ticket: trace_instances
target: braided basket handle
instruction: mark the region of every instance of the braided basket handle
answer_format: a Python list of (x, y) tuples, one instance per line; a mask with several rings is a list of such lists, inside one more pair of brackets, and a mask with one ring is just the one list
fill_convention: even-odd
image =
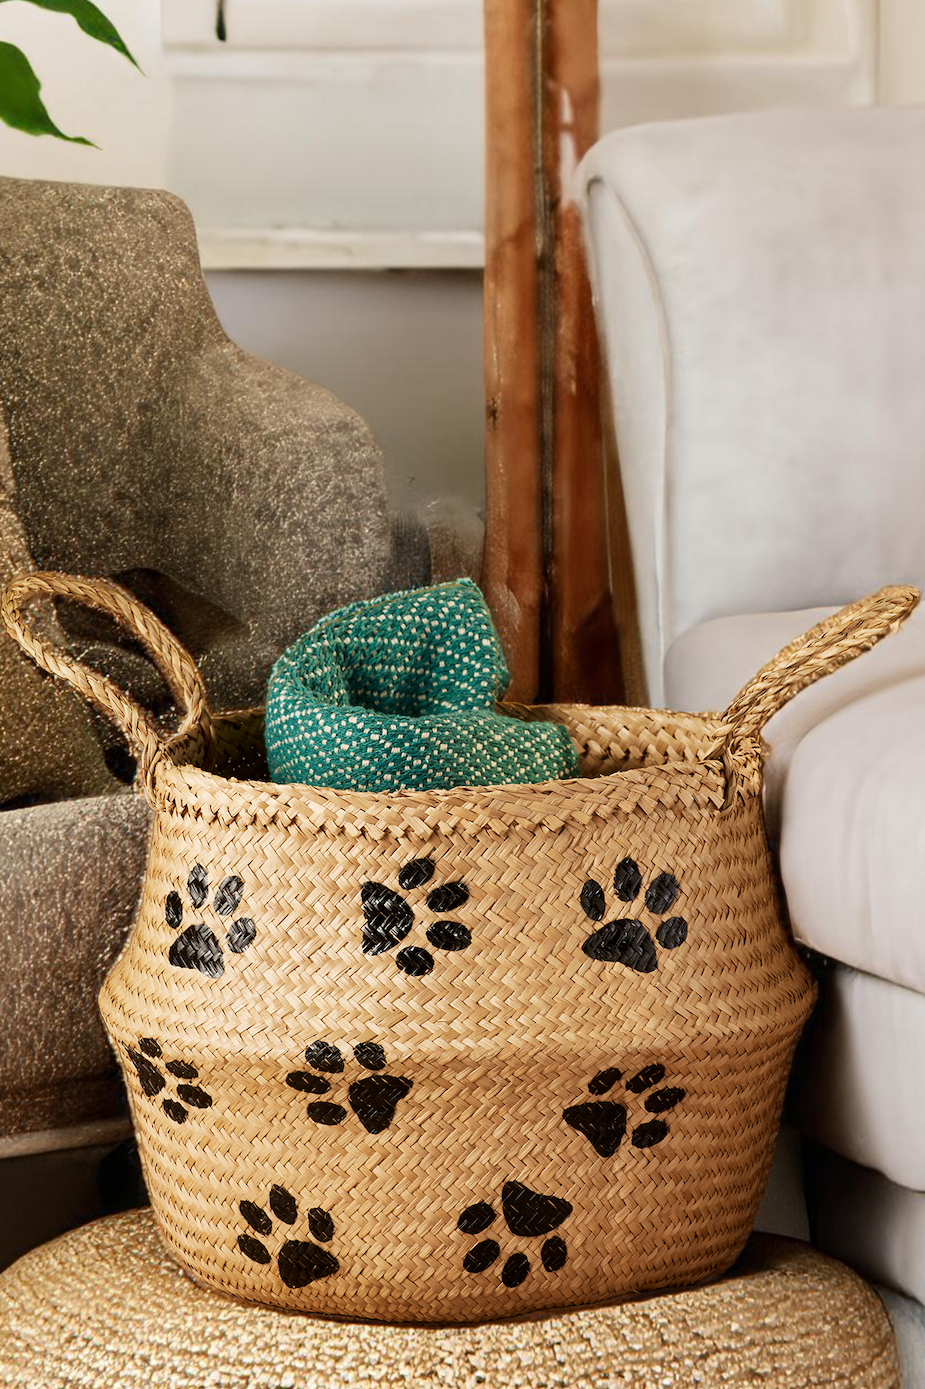
[(757, 738), (765, 724), (798, 693), (870, 649), (897, 628), (917, 606), (920, 596), (918, 589), (907, 586), (891, 586), (841, 609), (786, 646), (754, 676), (730, 704), (722, 717), (723, 751), (734, 759), (734, 746)]
[[(72, 686), (120, 726), (138, 754), (141, 784), (149, 801), (155, 805), (154, 770), (171, 745), (197, 734), (208, 748), (211, 738), (211, 721), (205, 689), (195, 661), (164, 624), (126, 589), (103, 578), (85, 578), (50, 572), (30, 572), (10, 582), (0, 596), (0, 616), (9, 634), (42, 669)], [(35, 596), (65, 597), (114, 618), (143, 645), (184, 715), (179, 729), (172, 739), (164, 739), (149, 714), (108, 679), (38, 636), (23, 614), (24, 605)]]

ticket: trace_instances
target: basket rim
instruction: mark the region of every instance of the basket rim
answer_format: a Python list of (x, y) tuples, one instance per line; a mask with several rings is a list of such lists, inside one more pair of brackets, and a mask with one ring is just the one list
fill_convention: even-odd
[[(466, 786), (430, 791), (355, 791), (232, 777), (203, 769), (190, 762), (162, 762), (155, 771), (156, 794), (163, 810), (186, 818), (190, 815), (223, 822), (302, 826), (312, 832), (380, 838), (468, 828), (480, 832), (518, 827), (553, 830), (622, 813), (648, 813), (680, 804), (682, 810), (721, 811), (727, 802), (727, 772), (721, 757), (714, 756), (618, 770), (604, 775), (489, 786)], [(652, 722), (657, 729), (678, 721), (689, 730), (701, 725), (707, 741), (719, 721), (717, 715), (629, 707), (570, 704), (535, 706), (543, 711), (580, 712), (625, 710), (637, 722)], [(249, 709), (224, 711), (214, 716), (215, 723), (232, 723), (261, 714), (260, 705)]]

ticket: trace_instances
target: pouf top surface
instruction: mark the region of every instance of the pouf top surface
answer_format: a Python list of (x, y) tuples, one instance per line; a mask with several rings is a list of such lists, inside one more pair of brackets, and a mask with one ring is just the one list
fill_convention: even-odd
[(463, 1327), (393, 1326), (323, 1320), (241, 1304), (193, 1285), (162, 1250), (151, 1211), (143, 1210), (99, 1220), (26, 1255), (0, 1277), (0, 1385), (5, 1389), (249, 1389), (386, 1389), (428, 1385), (451, 1389), (678, 1389), (764, 1384), (780, 1389), (844, 1386), (851, 1389), (900, 1389), (891, 1327), (880, 1299), (851, 1270), (805, 1246), (771, 1237), (754, 1237), (735, 1272), (714, 1285), (625, 1304)]

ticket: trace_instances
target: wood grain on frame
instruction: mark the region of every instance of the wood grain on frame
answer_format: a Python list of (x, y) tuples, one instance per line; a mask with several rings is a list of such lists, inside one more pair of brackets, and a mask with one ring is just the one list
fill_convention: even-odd
[(547, 496), (550, 538), (547, 557), (549, 667), (552, 698), (605, 704), (623, 700), (619, 641), (614, 615), (608, 548), (606, 475), (601, 406), (602, 367), (578, 209), (572, 197), (576, 164), (599, 135), (598, 0), (545, 0), (543, 144), (542, 148), (548, 227), (546, 238), (552, 249), (551, 321), (543, 327), (547, 357), (542, 370), (553, 396), (551, 458)]
[(529, 701), (538, 695), (540, 676), (540, 635), (544, 606), (543, 505), (540, 416), (539, 268), (536, 247), (536, 92), (537, 0), (485, 0), (486, 74), (486, 259), (484, 289), (484, 346), (486, 397), (486, 541), (482, 581), (507, 655), (512, 678), (510, 698)]
[(600, 400), (600, 359), (577, 210), (569, 197), (575, 164), (596, 136), (598, 99), (597, 0), (485, 0), (487, 171), (485, 311), (487, 430), (487, 527), (484, 583), (508, 655), (514, 699), (553, 698), (616, 703), (622, 696), (618, 643), (610, 588)]

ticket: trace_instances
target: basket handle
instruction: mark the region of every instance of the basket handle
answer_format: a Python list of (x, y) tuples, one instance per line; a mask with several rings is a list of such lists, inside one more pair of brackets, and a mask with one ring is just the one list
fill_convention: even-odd
[[(139, 755), (139, 776), (148, 801), (157, 804), (153, 780), (157, 763), (168, 754), (168, 746), (196, 732), (208, 745), (211, 739), (211, 721), (205, 689), (194, 659), (159, 619), (122, 586), (101, 578), (86, 578), (51, 572), (30, 572), (9, 582), (0, 597), (0, 617), (9, 634), (42, 669), (75, 688), (119, 725)], [(114, 618), (143, 645), (183, 713), (182, 723), (174, 737), (165, 740), (150, 715), (106, 677), (39, 637), (22, 612), (27, 600), (37, 596), (66, 597)]]
[(786, 646), (749, 681), (733, 700), (722, 717), (723, 752), (732, 756), (734, 746), (757, 738), (765, 724), (798, 693), (870, 649), (897, 628), (918, 605), (920, 591), (910, 586), (890, 586), (841, 609)]

